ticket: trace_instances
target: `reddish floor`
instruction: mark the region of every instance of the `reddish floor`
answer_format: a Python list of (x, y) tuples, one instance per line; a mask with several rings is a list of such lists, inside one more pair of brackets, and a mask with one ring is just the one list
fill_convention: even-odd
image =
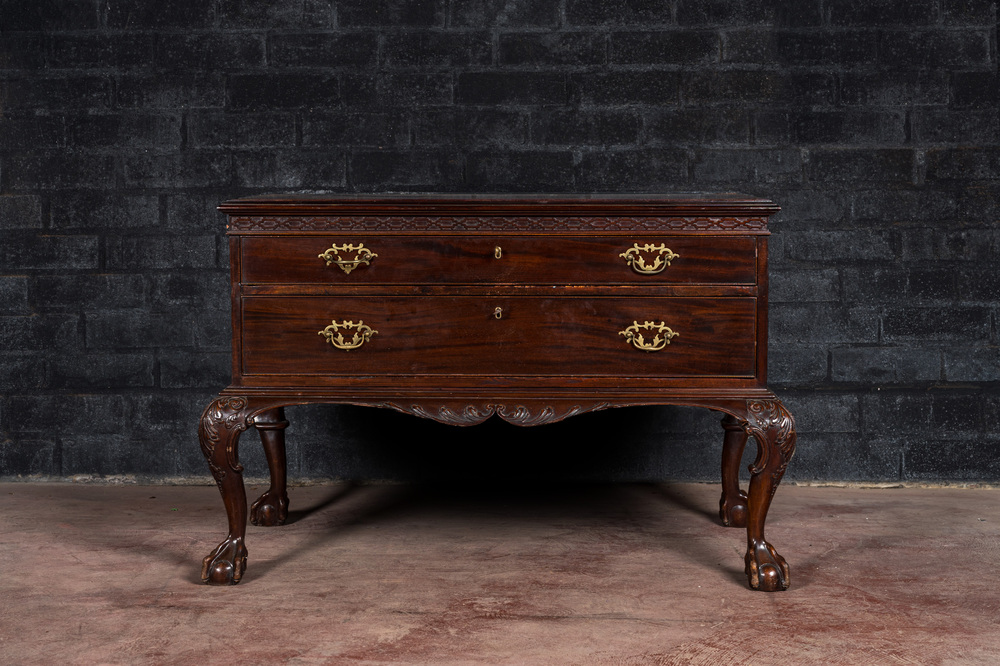
[(792, 588), (770, 594), (749, 591), (743, 573), (744, 530), (721, 528), (714, 517), (718, 488), (697, 484), (482, 488), (330, 485), (291, 489), (292, 523), (280, 528), (249, 528), (249, 567), (241, 585), (219, 589), (198, 584), (201, 560), (224, 535), (224, 511), (215, 487), (115, 486), (0, 483), (0, 663), (15, 664), (605, 664), (636, 666), (672, 664), (1000, 664), (1000, 588), (994, 567), (1000, 558), (999, 491), (984, 489), (855, 489), (784, 486), (778, 489), (768, 525), (768, 538), (790, 562)]

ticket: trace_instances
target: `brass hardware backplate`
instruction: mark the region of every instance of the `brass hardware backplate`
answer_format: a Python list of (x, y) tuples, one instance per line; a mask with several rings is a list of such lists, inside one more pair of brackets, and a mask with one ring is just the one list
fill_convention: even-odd
[[(370, 250), (361, 243), (356, 245), (352, 244), (338, 245), (333, 245), (317, 257), (325, 260), (327, 266), (334, 264), (338, 266), (347, 274), (349, 274), (360, 265), (369, 265), (372, 259), (376, 258), (378, 255)], [(354, 252), (356, 256), (352, 259), (345, 259), (340, 257), (340, 252)]]
[[(664, 244), (645, 244), (641, 246), (635, 242), (633, 247), (624, 252), (619, 254), (634, 271), (640, 274), (649, 275), (660, 273), (680, 256), (672, 251)], [(647, 264), (642, 253), (657, 253), (651, 265)]]
[[(347, 351), (360, 347), (378, 332), (365, 324), (362, 319), (356, 323), (346, 320), (339, 322), (333, 320), (330, 325), (317, 333), (323, 335), (330, 344), (339, 349)], [(355, 330), (350, 341), (345, 339), (341, 329), (349, 331)]]
[[(619, 335), (624, 335), (627, 341), (638, 349), (649, 352), (661, 351), (670, 343), (671, 339), (680, 336), (663, 322), (655, 323), (647, 320), (641, 325), (635, 320), (632, 325), (619, 332)], [(647, 342), (640, 330), (650, 331), (656, 333), (651, 341)]]

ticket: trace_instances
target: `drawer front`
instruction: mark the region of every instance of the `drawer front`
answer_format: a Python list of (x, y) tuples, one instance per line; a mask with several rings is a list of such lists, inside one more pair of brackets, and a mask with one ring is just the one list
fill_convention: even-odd
[(622, 236), (597, 238), (577, 236), (381, 236), (246, 236), (241, 241), (242, 282), (249, 284), (446, 284), (467, 283), (577, 284), (754, 284), (756, 277), (756, 250), (754, 238), (715, 236)]
[(377, 375), (473, 375), (497, 377), (519, 375), (650, 377), (753, 377), (755, 372), (756, 298), (488, 297), (458, 295), (446, 297), (249, 297), (242, 300), (242, 362), (244, 375), (309, 375), (359, 377)]

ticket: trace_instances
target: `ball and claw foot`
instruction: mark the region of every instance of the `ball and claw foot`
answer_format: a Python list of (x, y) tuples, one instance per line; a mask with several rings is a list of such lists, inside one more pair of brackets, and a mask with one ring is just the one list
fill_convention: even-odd
[(202, 582), (212, 585), (234, 585), (240, 582), (246, 567), (247, 550), (241, 538), (227, 538), (208, 556), (203, 560), (202, 575)]
[(250, 520), (253, 525), (267, 527), (284, 525), (287, 519), (288, 505), (288, 497), (286, 493), (281, 495), (269, 490), (264, 493), (252, 504), (250, 512)]
[(746, 528), (747, 524), (748, 501), (748, 497), (745, 492), (741, 491), (735, 500), (723, 496), (720, 500), (720, 509), (719, 513), (722, 524), (728, 527), (733, 527)]
[(790, 580), (788, 566), (783, 557), (777, 553), (773, 547), (765, 541), (761, 541), (750, 547), (745, 557), (745, 571), (751, 588), (762, 591), (776, 591), (788, 589)]

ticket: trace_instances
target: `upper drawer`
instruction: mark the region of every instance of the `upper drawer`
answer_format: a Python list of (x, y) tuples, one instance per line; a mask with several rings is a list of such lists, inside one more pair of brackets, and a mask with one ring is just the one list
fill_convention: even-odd
[(255, 236), (242, 238), (242, 283), (381, 284), (517, 283), (526, 284), (754, 284), (756, 277), (756, 240), (746, 237), (700, 236), (627, 236), (605, 237), (563, 236), (339, 236)]

